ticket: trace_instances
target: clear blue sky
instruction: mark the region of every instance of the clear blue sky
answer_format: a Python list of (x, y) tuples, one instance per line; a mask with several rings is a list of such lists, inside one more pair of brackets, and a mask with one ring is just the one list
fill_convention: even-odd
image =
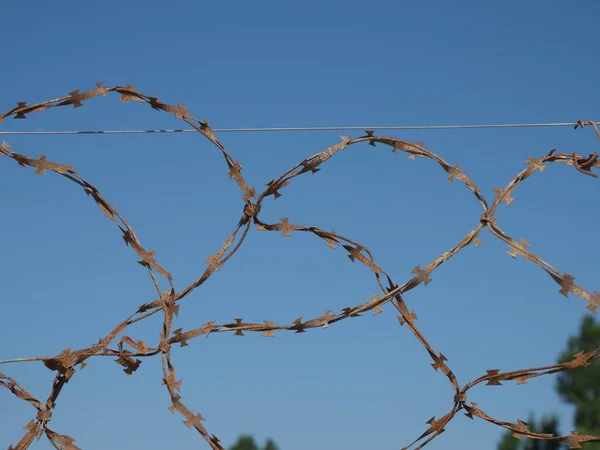
[[(129, 84), (168, 103), (184, 102), (195, 116), (219, 127), (506, 123), (600, 120), (598, 79), (599, 3), (573, 4), (555, 1), (452, 2), (336, 1), (275, 2), (109, 1), (100, 2), (4, 2), (0, 9), (3, 43), (0, 52), (0, 105), (5, 112), (21, 101), (35, 102), (94, 87), (98, 80), (110, 86)], [(423, 432), (428, 419), (446, 414), (452, 405), (452, 389), (407, 328), (399, 326), (389, 304), (383, 314), (353, 319), (302, 334), (279, 332), (274, 339), (218, 333), (173, 350), (186, 404), (206, 417), (205, 426), (229, 447), (240, 433), (253, 433), (260, 443), (271, 436), (283, 450), (401, 448)], [(74, 185), (51, 173), (43, 178), (5, 158), (0, 161), (2, 315), (0, 358), (55, 355), (63, 349), (88, 347), (155, 294), (147, 272), (95, 204)], [(244, 204), (218, 151), (199, 135), (189, 134), (121, 136), (5, 136), (15, 152), (74, 165), (129, 221), (145, 246), (154, 249), (180, 290), (199, 275), (238, 220)], [(364, 144), (339, 154), (316, 175), (302, 176), (285, 189), (281, 198), (264, 202), (262, 218), (269, 223), (288, 216), (292, 222), (334, 230), (371, 248), (377, 262), (401, 284), (416, 264), (423, 266), (456, 243), (479, 222), (480, 207), (461, 183), (448, 184), (446, 174), (431, 161), (417, 160)], [(418, 324), (436, 350), (443, 352), (462, 385), (494, 368), (509, 370), (552, 364), (586, 312), (584, 300), (563, 297), (546, 273), (525, 261), (506, 256), (507, 246), (484, 230), (481, 247), (469, 247), (432, 275), (433, 281), (406, 294), (406, 302), (419, 316)], [(292, 238), (252, 230), (241, 250), (200, 289), (183, 301), (175, 327), (194, 328), (208, 321), (229, 322), (238, 316), (257, 323), (265, 319), (287, 323), (363, 302), (379, 291), (370, 271), (309, 235), (296, 233)], [(110, 448), (210, 448), (169, 409), (169, 397), (161, 382), (159, 358), (146, 359), (131, 379), (109, 358), (96, 358), (64, 388), (51, 423), (53, 430), (75, 437), (77, 446), (90, 450)], [(597, 233), (599, 181), (558, 163), (520, 186), (511, 205), (499, 207), (499, 226), (516, 239), (525, 237), (533, 251), (591, 291), (599, 290)], [(424, 144), (453, 164), (459, 162), (488, 198), (524, 167), (524, 159), (544, 155), (551, 149), (588, 155), (600, 146), (591, 129), (527, 129), (378, 132)], [(339, 142), (339, 132), (224, 134), (218, 137), (243, 167), (249, 184), (258, 188), (308, 156)], [(6, 120), (0, 130), (179, 128), (185, 124), (140, 104), (123, 104), (113, 97), (90, 100), (83, 108), (46, 111), (23, 121)], [(511, 421), (549, 413), (560, 414), (562, 433), (570, 432), (572, 411), (555, 396), (552, 376), (519, 385), (475, 388), (468, 397), (494, 418)], [(503, 430), (490, 424), (459, 415), (428, 449), (493, 449)], [(15, 445), (35, 410), (3, 389), (0, 393), (0, 448)], [(54, 374), (39, 362), (0, 366), (41, 400), (47, 397)], [(156, 344), (161, 323), (158, 316), (128, 331), (128, 335)], [(45, 437), (30, 448), (51, 449)]]

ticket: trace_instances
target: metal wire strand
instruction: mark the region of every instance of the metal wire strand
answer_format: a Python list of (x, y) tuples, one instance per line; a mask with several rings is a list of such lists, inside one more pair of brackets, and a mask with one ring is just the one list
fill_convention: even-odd
[[(234, 132), (291, 132), (320, 131), (341, 131), (364, 130), (422, 130), (445, 129), (480, 129), (503, 128), (522, 128), (545, 127), (564, 127), (569, 126), (574, 127), (580, 124), (577, 122), (556, 122), (554, 123), (527, 123), (505, 124), (482, 124), (460, 125), (409, 125), (387, 126), (337, 126), (315, 127), (265, 127), (243, 128), (216, 128), (212, 130), (215, 132), (223, 133)], [(105, 134), (137, 134), (160, 133), (175, 133), (198, 132), (194, 129), (136, 129), (132, 130), (102, 130), (80, 131), (0, 131), (0, 135), (82, 135)], [(586, 122), (590, 124), (598, 125), (600, 122)]]

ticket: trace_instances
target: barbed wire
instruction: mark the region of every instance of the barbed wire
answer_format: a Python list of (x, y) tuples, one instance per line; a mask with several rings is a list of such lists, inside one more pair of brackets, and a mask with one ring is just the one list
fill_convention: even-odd
[[(141, 305), (129, 316), (120, 322), (104, 337), (89, 347), (76, 350), (66, 349), (54, 356), (8, 359), (0, 363), (40, 362), (56, 373), (47, 399), (42, 403), (12, 377), (0, 373), (0, 385), (35, 408), (37, 414), (25, 427), (25, 433), (12, 450), (25, 450), (36, 439), (44, 435), (56, 449), (76, 450), (75, 438), (52, 430), (49, 426), (57, 399), (68, 381), (85, 366), (88, 358), (105, 356), (114, 357), (125, 373), (132, 376), (145, 358), (161, 355), (163, 383), (171, 399), (169, 410), (180, 412), (187, 426), (196, 430), (214, 450), (224, 450), (218, 438), (206, 430), (204, 416), (194, 413), (181, 399), (182, 380), (178, 380), (173, 362), (173, 345), (186, 346), (195, 338), (228, 331), (242, 337), (245, 332), (257, 332), (266, 337), (273, 337), (276, 331), (292, 331), (302, 333), (314, 328), (328, 326), (370, 311), (374, 314), (382, 313), (384, 304), (391, 304), (398, 313), (399, 324), (408, 328), (430, 356), (433, 369), (443, 374), (453, 388), (453, 406), (444, 416), (428, 419), (426, 430), (405, 448), (420, 449), (440, 435), (451, 420), (462, 410), (471, 419), (476, 417), (512, 431), (516, 438), (525, 437), (569, 443), (572, 448), (579, 448), (583, 442), (600, 441), (600, 436), (584, 435), (574, 431), (569, 435), (557, 436), (529, 431), (526, 421), (502, 421), (488, 415), (474, 402), (468, 402), (467, 393), (475, 386), (483, 383), (497, 386), (506, 381), (516, 381), (519, 385), (537, 377), (589, 366), (593, 360), (600, 359), (600, 349), (575, 354), (571, 362), (504, 372), (492, 368), (474, 380), (461, 386), (443, 354), (435, 350), (416, 325), (417, 315), (407, 305), (403, 295), (420, 285), (427, 285), (436, 269), (470, 244), (476, 247), (482, 242), (478, 237), (483, 228), (488, 228), (493, 235), (507, 244), (511, 258), (523, 257), (544, 270), (560, 287), (558, 292), (567, 297), (572, 293), (586, 302), (586, 308), (594, 314), (600, 306), (600, 292), (592, 293), (576, 284), (572, 275), (560, 271), (528, 250), (529, 244), (522, 238), (518, 241), (506, 234), (497, 224), (496, 211), (502, 202), (509, 206), (517, 186), (552, 163), (563, 163), (588, 176), (599, 177), (591, 170), (600, 168), (597, 152), (586, 157), (573, 153), (550, 153), (538, 158), (526, 158), (527, 167), (513, 178), (504, 188), (496, 188), (493, 203), (489, 203), (476, 185), (461, 169), (460, 164), (450, 165), (443, 158), (422, 145), (390, 137), (375, 136), (372, 129), (365, 130), (365, 135), (352, 138), (343, 135), (340, 142), (307, 158), (267, 184), (265, 190), (259, 194), (247, 184), (242, 175), (242, 165), (229, 154), (206, 122), (198, 121), (184, 106), (161, 103), (158, 99), (139, 92), (132, 85), (108, 87), (97, 82), (97, 88), (81, 93), (77, 90), (59, 98), (31, 105), (24, 102), (0, 116), (0, 124), (8, 117), (25, 118), (30, 114), (61, 106), (81, 107), (90, 98), (118, 93), (120, 101), (145, 103), (157, 110), (168, 112), (192, 127), (215, 145), (224, 157), (230, 176), (241, 190), (245, 203), (240, 219), (219, 249), (205, 260), (208, 265), (195, 281), (180, 291), (176, 291), (171, 273), (158, 263), (155, 252), (143, 246), (131, 226), (91, 183), (87, 181), (70, 165), (48, 161), (44, 155), (35, 159), (16, 152), (4, 141), (0, 146), (0, 154), (16, 161), (20, 166), (35, 168), (34, 174), (45, 175), (47, 171), (54, 172), (82, 188), (119, 230), (125, 242), (139, 257), (138, 263), (146, 268), (158, 297)], [(376, 144), (409, 154), (410, 159), (421, 157), (434, 161), (447, 173), (449, 183), (457, 180), (466, 186), (482, 208), (481, 220), (459, 242), (423, 267), (418, 263), (412, 271), (413, 277), (398, 285), (377, 263), (367, 247), (335, 232), (291, 223), (289, 218), (281, 218), (279, 223), (265, 223), (259, 218), (265, 198), (279, 198), (283, 189), (299, 176), (316, 172), (340, 151), (360, 143)], [(306, 320), (296, 319), (290, 324), (278, 324), (272, 321), (248, 322), (239, 317), (228, 323), (217, 324), (213, 320), (191, 330), (173, 329), (173, 322), (179, 311), (178, 302), (200, 286), (236, 253), (247, 237), (252, 223), (261, 231), (281, 232), (283, 236), (293, 236), (293, 232), (309, 233), (322, 240), (330, 247), (344, 249), (349, 259), (370, 269), (381, 293), (362, 303), (344, 308), (339, 312), (326, 311), (323, 315)], [(164, 315), (158, 341), (153, 346), (124, 334), (128, 327), (159, 312)], [(600, 140), (600, 133), (595, 122), (577, 121), (574, 128), (592, 126)], [(166, 291), (161, 285), (160, 278), (169, 285)]]
[[(582, 120), (575, 122), (533, 123), (499, 124), (448, 125), (409, 125), (387, 126), (334, 126), (312, 127), (273, 127), (229, 128), (213, 128), (213, 132), (225, 133), (236, 132), (295, 132), (318, 131), (363, 131), (367, 129), (375, 130), (433, 130), (456, 129), (481, 129), (504, 128), (517, 128), (581, 126), (584, 122)], [(85, 131), (81, 130), (75, 131), (0, 131), (0, 135), (83, 135), (106, 134), (126, 134), (179, 133), (198, 132), (194, 129), (133, 129), (131, 130), (93, 130)], [(600, 122), (587, 121), (585, 125), (593, 125), (595, 128)]]

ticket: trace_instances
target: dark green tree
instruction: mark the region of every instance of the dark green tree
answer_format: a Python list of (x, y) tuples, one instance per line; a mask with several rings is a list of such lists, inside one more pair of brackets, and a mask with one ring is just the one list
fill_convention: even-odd
[[(253, 436), (249, 435), (242, 435), (238, 437), (237, 442), (232, 446), (230, 450), (259, 450), (259, 448), (254, 440)], [(272, 439), (268, 439), (265, 444), (262, 450), (278, 450), (278, 448)]]
[(278, 450), (278, 448), (273, 440), (269, 439), (268, 439), (264, 447), (264, 450)]
[(267, 442), (264, 447), (264, 450), (278, 450), (277, 447), (273, 441), (274, 440), (268, 439)]
[[(578, 368), (560, 373), (557, 380), (556, 389), (562, 399), (575, 407), (574, 426), (582, 434), (600, 435), (600, 360), (590, 361), (590, 366)], [(600, 323), (595, 322), (593, 316), (585, 316), (580, 326), (579, 335), (569, 337), (566, 349), (559, 355), (559, 362), (564, 363), (573, 360), (573, 355), (579, 352), (590, 352), (600, 347)], [(600, 450), (600, 442), (582, 443), (584, 450)]]
[(253, 436), (247, 435), (241, 435), (236, 443), (232, 446), (230, 450), (260, 450), (254, 440)]

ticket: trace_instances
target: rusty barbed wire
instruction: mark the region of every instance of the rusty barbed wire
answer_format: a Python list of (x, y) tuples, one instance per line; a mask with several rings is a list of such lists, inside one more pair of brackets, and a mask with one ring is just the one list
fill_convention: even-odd
[[(524, 421), (501, 421), (488, 415), (475, 402), (467, 403), (467, 392), (478, 384), (495, 385), (516, 380), (519, 385), (530, 379), (590, 365), (593, 360), (600, 359), (600, 347), (587, 353), (579, 352), (567, 363), (503, 372), (498, 369), (487, 370), (485, 374), (462, 386), (450, 368), (444, 355), (434, 349), (416, 325), (417, 314), (409, 308), (402, 295), (421, 284), (428, 285), (435, 269), (472, 243), (476, 247), (482, 242), (478, 237), (482, 229), (487, 227), (493, 235), (508, 244), (510, 257), (521, 256), (543, 269), (560, 287), (559, 292), (567, 298), (570, 292), (587, 302), (586, 308), (594, 314), (600, 306), (600, 293), (588, 291), (576, 284), (572, 275), (561, 272), (529, 250), (529, 244), (522, 238), (518, 242), (498, 227), (496, 213), (502, 201), (508, 206), (515, 199), (512, 195), (519, 185), (537, 172), (543, 172), (549, 163), (565, 163), (584, 175), (599, 177), (591, 170), (600, 168), (597, 152), (586, 157), (571, 153), (557, 153), (553, 150), (544, 157), (526, 159), (527, 167), (513, 178), (504, 189), (496, 187), (494, 200), (490, 205), (474, 182), (462, 171), (460, 164), (452, 165), (420, 144), (389, 137), (375, 136), (373, 130), (365, 130), (366, 135), (354, 138), (342, 136), (341, 142), (305, 159), (277, 178), (268, 182), (264, 191), (259, 194), (248, 186), (242, 175), (243, 166), (229, 154), (206, 122), (199, 121), (181, 104), (174, 106), (137, 91), (132, 85), (109, 87), (97, 82), (97, 88), (84, 92), (74, 91), (65, 96), (32, 105), (23, 102), (0, 116), (0, 124), (9, 117), (24, 119), (27, 115), (62, 106), (80, 107), (89, 99), (115, 92), (121, 101), (144, 103), (157, 110), (168, 112), (193, 127), (219, 149), (229, 170), (228, 175), (240, 188), (245, 205), (237, 224), (218, 250), (205, 260), (208, 265), (202, 274), (186, 288), (177, 292), (170, 272), (158, 263), (154, 251), (144, 247), (130, 225), (93, 185), (84, 179), (72, 166), (48, 161), (44, 155), (32, 158), (16, 152), (4, 141), (0, 146), (0, 154), (16, 161), (20, 166), (35, 168), (34, 174), (45, 175), (47, 171), (53, 172), (80, 186), (119, 230), (126, 245), (130, 246), (139, 257), (138, 263), (146, 268), (157, 292), (157, 298), (142, 305), (95, 344), (79, 350), (66, 349), (54, 356), (3, 360), (0, 364), (39, 361), (56, 373), (46, 402), (38, 400), (13, 378), (0, 373), (0, 385), (35, 408), (37, 414), (25, 427), (25, 433), (12, 450), (26, 450), (33, 441), (44, 435), (56, 449), (77, 450), (74, 438), (48, 428), (56, 402), (65, 385), (90, 357), (113, 356), (125, 373), (132, 376), (145, 358), (160, 355), (164, 385), (171, 399), (169, 410), (180, 412), (187, 426), (196, 429), (213, 450), (224, 450), (218, 438), (208, 432), (203, 423), (205, 419), (183, 403), (181, 394), (182, 380), (178, 380), (173, 362), (172, 345), (187, 346), (195, 337), (228, 331), (242, 337), (245, 332), (257, 332), (266, 337), (273, 337), (276, 331), (305, 332), (310, 329), (330, 325), (367, 312), (380, 313), (388, 302), (397, 310), (399, 325), (406, 325), (431, 357), (433, 369), (442, 373), (454, 389), (453, 406), (444, 416), (428, 419), (426, 430), (404, 449), (420, 449), (442, 433), (449, 422), (463, 409), (470, 419), (476, 417), (512, 431), (516, 438), (525, 437), (569, 443), (571, 448), (580, 448), (582, 443), (600, 440), (600, 436), (583, 435), (574, 430), (570, 435), (560, 436), (531, 432)], [(399, 286), (378, 264), (367, 247), (333, 231), (291, 223), (289, 218), (281, 218), (279, 223), (264, 223), (259, 217), (264, 200), (268, 197), (279, 198), (283, 189), (299, 176), (316, 172), (339, 151), (364, 141), (373, 146), (380, 144), (408, 154), (410, 159), (421, 157), (434, 161), (447, 173), (449, 182), (460, 181), (475, 197), (483, 209), (478, 224), (451, 248), (422, 267), (418, 263), (412, 271), (413, 276)], [(265, 320), (261, 323), (246, 322), (240, 317), (229, 323), (217, 324), (213, 321), (191, 330), (173, 329), (173, 320), (178, 314), (178, 302), (200, 286), (236, 253), (246, 238), (252, 223), (261, 231), (281, 232), (284, 237), (293, 236), (293, 232), (311, 233), (332, 248), (342, 247), (350, 260), (364, 265), (372, 271), (381, 292), (365, 302), (344, 308), (337, 314), (328, 309), (320, 316), (304, 320), (301, 316), (288, 325)], [(123, 334), (129, 326), (159, 312), (164, 314), (158, 341), (154, 347)], [(574, 128), (592, 126), (600, 140), (600, 132), (595, 122), (577, 121)], [(165, 278), (170, 288), (163, 292), (158, 277)]]

